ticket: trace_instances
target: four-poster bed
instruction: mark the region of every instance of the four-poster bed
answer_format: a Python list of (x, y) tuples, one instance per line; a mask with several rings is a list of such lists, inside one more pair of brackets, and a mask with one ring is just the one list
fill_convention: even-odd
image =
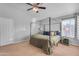
[[(49, 17), (47, 18), (46, 19), (34, 22), (31, 23), (30, 26), (31, 27), (30, 32), (30, 43), (33, 45), (43, 49), (45, 51), (46, 51), (47, 54), (51, 54), (52, 53), (52, 49), (53, 45), (57, 45), (60, 40), (60, 29), (55, 30), (55, 27), (57, 26), (53, 27), (51, 27), (55, 24), (55, 25), (58, 24), (59, 27), (60, 25), (60, 23), (55, 23), (52, 24), (52, 19), (53, 18)], [(53, 21), (54, 21), (54, 20), (53, 19)], [(54, 29), (54, 30), (53, 31), (53, 29)], [(58, 33), (58, 34), (57, 35), (57, 33)]]

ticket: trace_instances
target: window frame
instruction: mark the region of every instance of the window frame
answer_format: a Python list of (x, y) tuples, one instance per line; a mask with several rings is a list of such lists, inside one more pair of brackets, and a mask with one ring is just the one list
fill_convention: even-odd
[(67, 20), (68, 18), (68, 20), (74, 18), (75, 22), (75, 26), (74, 33), (74, 38), (77, 38), (77, 16), (72, 16), (74, 17), (63, 18), (61, 22), (61, 37), (62, 35), (62, 22), (63, 20)]

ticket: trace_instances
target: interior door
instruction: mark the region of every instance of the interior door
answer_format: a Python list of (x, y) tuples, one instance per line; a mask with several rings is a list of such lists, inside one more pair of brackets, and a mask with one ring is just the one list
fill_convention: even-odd
[(4, 18), (0, 18), (0, 45), (4, 45), (12, 43), (14, 39), (14, 31), (13, 20)]

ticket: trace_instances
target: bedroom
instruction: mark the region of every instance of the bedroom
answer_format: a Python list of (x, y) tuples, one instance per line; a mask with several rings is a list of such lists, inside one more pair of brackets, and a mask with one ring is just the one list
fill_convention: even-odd
[[(37, 33), (35, 29), (37, 28), (35, 27), (40, 25), (34, 25), (35, 26), (34, 30), (32, 30), (34, 32), (29, 31), (32, 29), (29, 28), (33, 28), (33, 26), (32, 24), (32, 27), (30, 26), (31, 22), (36, 22), (40, 21), (44, 23), (49, 23), (48, 26), (44, 27), (43, 26), (43, 30), (47, 28), (49, 32), (52, 31), (54, 31), (54, 35), (55, 34), (57, 30), (61, 35), (58, 36), (62, 36), (62, 33), (64, 37), (65, 36), (72, 38), (70, 36), (74, 37), (74, 39), (70, 41), (71, 45), (72, 43), (73, 45), (74, 46), (70, 45), (69, 46), (59, 43), (58, 42), (58, 46), (53, 46), (55, 47), (51, 49), (54, 49), (51, 55), (78, 55), (79, 57), (79, 41), (78, 37), (79, 33), (78, 29), (79, 29), (78, 25), (79, 15), (78, 17), (79, 9), (79, 3), (41, 3), (40, 6), (44, 6), (47, 8), (44, 10), (39, 9), (39, 12), (37, 13), (31, 10), (29, 11), (26, 10), (30, 8), (33, 7), (25, 3), (0, 3), (0, 25), (1, 23), (0, 28), (0, 55), (27, 55), (25, 56), (30, 55), (47, 55), (49, 54), (45, 54), (43, 50), (34, 46), (28, 42), (30, 39), (30, 33), (34, 33), (33, 32)], [(51, 23), (53, 23), (49, 21), (49, 17), (51, 19), (55, 19), (55, 24), (56, 23), (58, 23), (58, 25), (56, 25), (56, 24), (52, 26)], [(65, 27), (65, 25), (62, 23), (69, 24), (70, 24), (69, 26), (69, 29)], [(68, 32), (65, 34), (65, 31), (60, 27), (64, 27), (67, 29), (64, 29)], [(74, 22), (69, 20), (75, 20)], [(49, 29), (53, 27), (53, 30)], [(70, 51), (64, 51), (68, 49)], [(66, 19), (64, 20), (60, 21), (62, 20), (60, 19)], [(72, 26), (70, 26), (70, 25), (74, 25)], [(46, 34), (46, 32), (43, 33)], [(57, 36), (54, 37), (57, 38)], [(54, 21), (54, 20), (50, 20), (53, 21)], [(37, 30), (39, 29), (38, 27)], [(50, 39), (50, 34), (49, 37)], [(68, 37), (67, 39), (69, 39)], [(33, 41), (35, 41), (34, 39)], [(27, 52), (26, 50), (27, 48)], [(68, 21), (65, 21), (66, 20)]]

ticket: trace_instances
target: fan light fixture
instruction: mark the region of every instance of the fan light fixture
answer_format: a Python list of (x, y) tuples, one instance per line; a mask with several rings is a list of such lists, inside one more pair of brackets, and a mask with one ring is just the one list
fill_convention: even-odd
[(33, 7), (33, 11), (36, 12), (38, 11), (38, 8), (37, 7)]

